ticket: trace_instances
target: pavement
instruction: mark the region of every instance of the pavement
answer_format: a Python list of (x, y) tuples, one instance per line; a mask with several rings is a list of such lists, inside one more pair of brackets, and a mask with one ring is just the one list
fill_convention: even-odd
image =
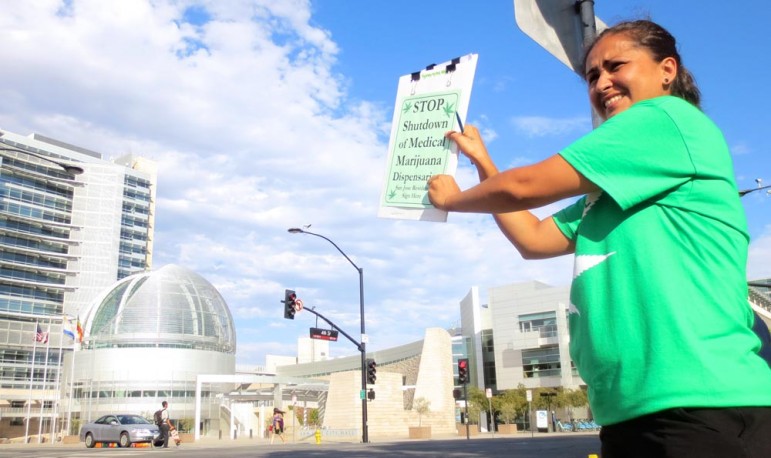
[[(270, 438), (263, 438), (243, 436), (236, 439), (228, 438), (204, 437), (194, 442), (183, 442), (181, 446), (188, 448), (241, 447), (249, 445), (265, 444), (270, 445)], [(552, 432), (546, 433), (525, 431), (514, 434), (502, 434), (480, 433), (470, 436), (470, 441), (487, 440), (492, 440), (497, 438), (518, 439), (559, 437), (599, 436), (598, 431), (578, 432)], [(17, 441), (10, 443), (0, 444), (0, 452), (16, 449), (30, 449), (34, 448), (43, 449), (78, 448), (83, 448), (84, 444), (80, 442), (72, 443), (52, 442), (38, 443), (33, 438), (33, 442), (28, 444), (21, 443)], [(368, 441), (373, 444), (382, 443), (415, 442), (429, 442), (433, 440), (467, 440), (466, 435), (434, 435), (429, 439), (410, 439), (406, 437), (385, 437), (371, 436)], [(361, 436), (347, 437), (322, 438), (322, 444), (352, 444), (361, 443)], [(314, 436), (302, 439), (297, 434), (294, 441), (291, 434), (285, 434), (286, 444), (315, 444)], [(281, 445), (280, 440), (276, 439), (273, 445)], [(169, 446), (174, 449), (174, 444)]]

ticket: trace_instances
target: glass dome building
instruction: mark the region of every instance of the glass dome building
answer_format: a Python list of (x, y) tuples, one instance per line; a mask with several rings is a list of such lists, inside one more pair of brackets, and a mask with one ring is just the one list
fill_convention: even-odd
[[(66, 418), (71, 418), (69, 430), (73, 434), (81, 423), (93, 420), (105, 414), (120, 412), (140, 414), (150, 418), (164, 400), (168, 401), (171, 420), (181, 421), (180, 430), (191, 428), (195, 402), (196, 379), (198, 375), (227, 375), (235, 373), (236, 334), (232, 317), (225, 301), (216, 289), (200, 275), (180, 266), (168, 265), (155, 271), (136, 274), (120, 280), (96, 299), (81, 318), (84, 334), (80, 350), (67, 355), (62, 376), (61, 390), (62, 408), (67, 409)], [(215, 402), (207, 393), (202, 393), (204, 403)]]
[(199, 275), (187, 269), (174, 265), (168, 265), (156, 271), (130, 276), (119, 282), (100, 299), (85, 318), (84, 329), (84, 348), (181, 348), (202, 350), (235, 355), (236, 343), (233, 321), (225, 301), (214, 287)]

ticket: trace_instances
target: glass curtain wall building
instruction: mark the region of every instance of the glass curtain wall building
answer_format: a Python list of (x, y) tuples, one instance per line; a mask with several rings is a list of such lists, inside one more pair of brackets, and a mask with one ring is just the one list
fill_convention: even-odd
[[(82, 311), (102, 291), (123, 277), (151, 268), (156, 174), (154, 162), (130, 155), (107, 161), (99, 153), (35, 134), (24, 136), (0, 130), (0, 367), (0, 400), (4, 401), (0, 431), (7, 437), (14, 434), (4, 430), (16, 425), (34, 409), (43, 421), (53, 402), (63, 352), (73, 349), (74, 339), (63, 334), (63, 317), (68, 316), (74, 325)], [(68, 173), (59, 163), (77, 166), (84, 171), (80, 174)]]

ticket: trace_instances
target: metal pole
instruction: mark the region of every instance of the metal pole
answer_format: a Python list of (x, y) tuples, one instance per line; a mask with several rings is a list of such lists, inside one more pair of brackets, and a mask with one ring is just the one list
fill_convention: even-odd
[(294, 233), (300, 233), (312, 235), (319, 237), (327, 241), (335, 247), (357, 271), (359, 276), (360, 315), (361, 339), (359, 346), (361, 354), (361, 389), (360, 394), (362, 405), (362, 443), (368, 443), (367, 409), (366, 388), (366, 343), (364, 305), (364, 296), (363, 269), (356, 265), (350, 258), (335, 242), (323, 235), (297, 228), (290, 228), (287, 232)]
[(594, 0), (578, 0), (576, 6), (580, 15), (582, 31), (583, 46), (585, 50), (587, 45), (593, 42), (597, 34), (594, 10)]
[(36, 321), (34, 335), (33, 349), (31, 366), (30, 379), (29, 390), (27, 404), (27, 408), (25, 430), (25, 437), (24, 444), (29, 443), (29, 426), (31, 419), (31, 410), (32, 394), (34, 377), (36, 350), (38, 340), (37, 335), (37, 329), (39, 325), (39, 321)]
[(357, 267), (359, 275), (360, 310), (361, 334), (361, 394), (360, 394), (362, 406), (362, 439), (363, 443), (368, 443), (368, 425), (367, 410), (366, 387), (366, 343), (364, 305), (363, 268)]
[(491, 399), (492, 398), (488, 398), (490, 421), (488, 425), (491, 429), (493, 439), (494, 438), (495, 428), (494, 413), (492, 408)]
[(466, 428), (466, 432), (467, 440), (470, 440), (469, 424), (468, 407), (467, 385), (466, 383), (463, 384), (464, 390), (465, 410)]
[(747, 194), (757, 191), (771, 188), (771, 185), (768, 185), (764, 186), (760, 186), (756, 188), (748, 189), (739, 191), (739, 196), (742, 197), (746, 195)]

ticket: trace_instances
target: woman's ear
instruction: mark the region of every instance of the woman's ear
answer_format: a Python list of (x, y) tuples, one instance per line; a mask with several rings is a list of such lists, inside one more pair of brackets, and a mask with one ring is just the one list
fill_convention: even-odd
[(669, 86), (675, 79), (677, 75), (678, 71), (678, 67), (677, 62), (674, 57), (665, 57), (660, 63), (662, 82), (664, 86)]

